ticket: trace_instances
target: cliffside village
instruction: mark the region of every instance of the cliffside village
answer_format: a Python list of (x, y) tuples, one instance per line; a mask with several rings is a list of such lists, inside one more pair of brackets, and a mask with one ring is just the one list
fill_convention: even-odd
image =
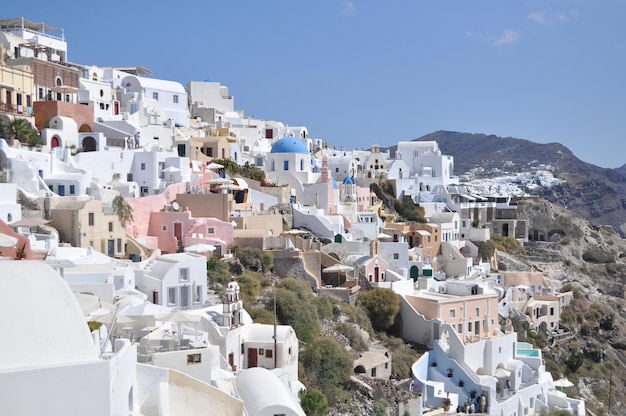
[[(510, 323), (501, 328), (498, 317), (516, 316), (529, 322), (531, 329), (558, 332), (560, 315), (573, 295), (552, 288), (540, 272), (492, 272), (492, 264), (482, 261), (478, 247), (493, 235), (513, 237), (519, 241), (548, 241), (557, 230), (531, 228), (525, 218), (518, 218), (509, 185), (464, 186), (454, 170), (454, 157), (443, 154), (435, 141), (400, 141), (393, 153), (373, 143), (370, 150), (347, 150), (309, 136), (308, 128), (244, 116), (225, 86), (213, 81), (191, 81), (186, 85), (150, 77), (145, 67), (97, 67), (68, 61), (68, 46), (61, 29), (19, 18), (0, 21), (0, 120), (6, 126), (21, 118), (37, 129), (43, 144), (28, 144), (11, 137), (0, 138), (0, 326), (6, 330), (0, 356), (0, 400), (5, 414), (168, 414), (168, 408), (191, 414), (239, 415), (305, 415), (299, 403), (298, 340), (291, 326), (255, 324), (243, 307), (238, 284), (233, 280), (220, 300), (207, 296), (207, 259), (231, 257), (231, 245), (273, 251), (275, 274), (306, 280), (317, 294), (354, 305), (361, 290), (390, 288), (401, 297), (401, 338), (431, 348), (412, 365), (412, 415), (440, 411), (444, 402), (451, 413), (471, 402), (481, 414), (519, 416), (563, 409), (575, 415), (585, 415), (585, 402), (567, 396), (545, 367), (540, 350), (519, 341)], [(425, 210), (426, 223), (400, 222), (369, 187), (387, 182), (398, 200), (411, 199)], [(391, 355), (373, 351), (354, 362), (355, 373), (386, 379), (391, 376)], [(265, 174), (261, 181), (230, 175), (215, 159), (256, 167)], [(552, 182), (549, 167), (537, 167), (527, 183)], [(120, 195), (133, 214), (121, 222), (117, 206)], [(104, 324), (91, 331), (88, 321)]]

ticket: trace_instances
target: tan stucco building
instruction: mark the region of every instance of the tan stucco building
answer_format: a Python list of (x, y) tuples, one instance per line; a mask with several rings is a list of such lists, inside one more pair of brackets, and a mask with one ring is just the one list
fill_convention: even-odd
[(51, 199), (51, 221), (49, 225), (57, 229), (59, 233), (60, 242), (69, 244), (73, 246), (86, 248), (90, 247), (111, 257), (121, 258), (125, 257), (126, 235), (116, 214), (104, 214), (101, 202), (95, 199), (64, 197)]

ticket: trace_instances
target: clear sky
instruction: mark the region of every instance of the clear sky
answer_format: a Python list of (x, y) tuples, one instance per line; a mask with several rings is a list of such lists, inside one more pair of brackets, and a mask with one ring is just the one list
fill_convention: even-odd
[(604, 167), (616, 167), (626, 164), (626, 0), (478, 0), (334, 1), (330, 0), (150, 1), (137, 0), (77, 3), (70, 7), (64, 1), (32, 0), (27, 2), (7, 1), (2, 7), (2, 19), (20, 17), (64, 28), (70, 62), (103, 66), (143, 65), (151, 70), (153, 77), (181, 82), (212, 80), (228, 86), (236, 107), (250, 116), (308, 128), (310, 136), (347, 148), (367, 148), (375, 142), (385, 147), (439, 130), (492, 134), (525, 139), (540, 143), (559, 142), (571, 149), (580, 159)]

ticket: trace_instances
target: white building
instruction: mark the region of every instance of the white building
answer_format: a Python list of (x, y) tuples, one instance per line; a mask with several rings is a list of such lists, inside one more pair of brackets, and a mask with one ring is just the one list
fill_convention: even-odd
[(194, 305), (202, 305), (206, 300), (207, 271), (206, 257), (189, 253), (175, 253), (158, 256), (154, 259), (144, 262), (143, 268), (136, 270), (136, 286), (138, 290), (145, 294), (152, 303), (173, 308), (185, 308)]
[(17, 203), (17, 185), (13, 183), (0, 183), (0, 219), (7, 223), (9, 225), (22, 219), (21, 205)]
[(120, 84), (123, 89), (125, 95), (131, 94), (134, 101), (151, 101), (157, 104), (163, 112), (162, 116), (164, 119), (171, 118), (178, 124), (184, 126), (189, 126), (188, 94), (184, 87), (177, 82), (137, 76), (129, 74), (121, 80)]
[[(35, 261), (6, 261), (2, 264), (3, 276), (0, 280), (0, 320), (2, 328), (11, 333), (0, 346), (0, 400), (5, 414), (79, 414), (102, 415), (131, 414), (138, 409), (136, 350), (128, 341), (117, 341), (114, 352), (103, 356), (98, 345), (91, 336), (75, 297), (57, 273), (44, 263)], [(24, 291), (28, 291), (28, 296), (17, 296)]]

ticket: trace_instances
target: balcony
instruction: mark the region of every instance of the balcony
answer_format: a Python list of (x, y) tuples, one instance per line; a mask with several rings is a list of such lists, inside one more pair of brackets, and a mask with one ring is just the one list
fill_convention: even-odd
[(20, 105), (16, 105), (8, 103), (0, 103), (0, 112), (30, 117), (34, 116), (33, 108)]

